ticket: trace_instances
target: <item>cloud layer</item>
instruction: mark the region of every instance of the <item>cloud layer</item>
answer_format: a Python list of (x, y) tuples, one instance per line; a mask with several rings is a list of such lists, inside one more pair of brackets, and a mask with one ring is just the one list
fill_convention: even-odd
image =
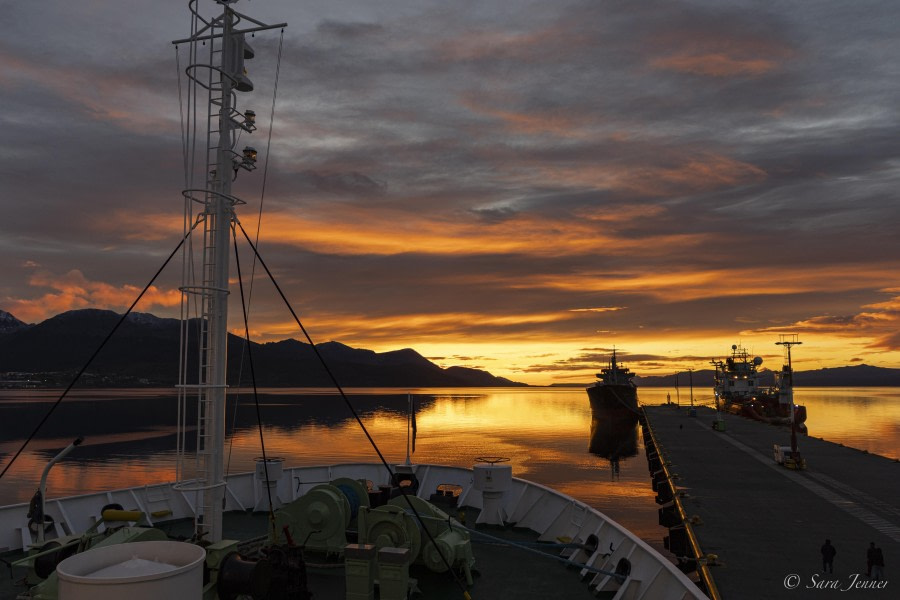
[[(412, 346), (456, 364), (479, 365), (515, 379), (544, 383), (591, 377), (599, 348), (625, 348), (638, 372), (666, 372), (696, 356), (698, 367), (739, 341), (774, 355), (778, 333), (800, 333), (805, 342), (797, 364), (835, 366), (857, 361), (896, 367), (899, 355), (898, 318), (900, 134), (896, 22), (900, 8), (887, 2), (760, 6), (751, 2), (468, 2), (451, 7), (435, 2), (313, 3), (300, 12), (288, 1), (238, 7), (265, 21), (287, 21), (275, 108), (275, 128), (267, 155), (278, 33), (260, 34), (253, 41), (258, 57), (247, 65), (258, 90), (239, 101), (259, 114), (260, 129), (252, 139), (268, 169), (240, 176), (234, 191), (249, 202), (239, 215), (248, 232), (256, 232), (257, 212), (264, 197), (260, 250), (318, 337), (382, 350)], [(29, 322), (85, 305), (125, 309), (130, 291), (142, 287), (181, 236), (182, 119), (191, 112), (179, 109), (175, 51), (167, 41), (187, 35), (186, 6), (48, 3), (8, 6), (7, 33), (0, 42), (0, 79), (6, 100), (3, 115), (0, 307)], [(297, 335), (276, 299), (260, 281), (252, 313), (254, 335), (265, 340)], [(181, 276), (168, 273), (141, 309), (171, 315)], [(179, 49), (177, 67), (187, 66), (186, 48)], [(241, 266), (249, 272), (250, 254), (244, 249)]]

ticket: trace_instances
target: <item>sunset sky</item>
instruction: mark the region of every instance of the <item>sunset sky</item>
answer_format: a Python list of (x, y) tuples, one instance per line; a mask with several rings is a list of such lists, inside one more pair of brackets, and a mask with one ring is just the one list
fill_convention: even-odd
[[(265, 22), (287, 21), (270, 153), (266, 151), (279, 32), (259, 34), (252, 41), (258, 56), (246, 65), (257, 91), (239, 96), (241, 107), (257, 111), (260, 130), (239, 143), (255, 145), (267, 166), (260, 249), (317, 342), (332, 340), (379, 351), (411, 347), (443, 366), (464, 365), (532, 384), (589, 381), (614, 345), (639, 375), (705, 368), (739, 342), (774, 368), (780, 365), (779, 333), (798, 333), (804, 345), (793, 352), (800, 370), (859, 364), (900, 367), (900, 40), (897, 2), (605, 1), (278, 1), (239, 2), (237, 8)], [(187, 2), (4, 2), (0, 42), (3, 143), (0, 147), (0, 308), (31, 324), (70, 309), (97, 307), (123, 312), (181, 237), (183, 171), (176, 52), (170, 41), (188, 36)], [(258, 270), (250, 317), (255, 342), (301, 336)], [(137, 310), (164, 316), (178, 315), (180, 265), (172, 265)], [(248, 232), (255, 232), (263, 184), (263, 168), (238, 178), (234, 192), (246, 200), (238, 215)], [(242, 331), (237, 293), (232, 295), (231, 326)], [(249, 271), (250, 253), (242, 246), (242, 268)]]

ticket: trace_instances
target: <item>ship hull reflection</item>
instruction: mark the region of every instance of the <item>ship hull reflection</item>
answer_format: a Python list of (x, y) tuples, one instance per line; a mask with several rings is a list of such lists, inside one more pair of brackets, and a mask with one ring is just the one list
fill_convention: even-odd
[(613, 477), (617, 477), (619, 472), (619, 460), (636, 456), (638, 452), (638, 414), (624, 411), (594, 411), (592, 414), (589, 445), (588, 449), (590, 453), (610, 461), (611, 472)]

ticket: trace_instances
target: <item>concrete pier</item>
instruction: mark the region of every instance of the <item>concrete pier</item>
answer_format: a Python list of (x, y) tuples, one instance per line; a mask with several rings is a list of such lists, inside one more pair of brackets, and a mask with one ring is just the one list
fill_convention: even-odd
[[(799, 436), (799, 448), (807, 463), (807, 470), (795, 471), (776, 464), (773, 457), (773, 445), (790, 445), (790, 430), (726, 414), (724, 431), (713, 430), (714, 410), (698, 406), (695, 417), (688, 408), (666, 405), (643, 407), (646, 420), (645, 437), (652, 474), (654, 470), (667, 527), (677, 521), (670, 537), (677, 550), (686, 546), (678, 544), (685, 536), (681, 523), (685, 518), (702, 555), (717, 555), (708, 569), (720, 597), (727, 600), (787, 598), (791, 599), (832, 597), (848, 599), (900, 598), (900, 462), (811, 437)], [(885, 557), (885, 581), (877, 582), (867, 578), (866, 552), (871, 541), (881, 548)], [(820, 548), (828, 538), (836, 549), (833, 574), (824, 574)], [(659, 460), (654, 462), (653, 441)]]

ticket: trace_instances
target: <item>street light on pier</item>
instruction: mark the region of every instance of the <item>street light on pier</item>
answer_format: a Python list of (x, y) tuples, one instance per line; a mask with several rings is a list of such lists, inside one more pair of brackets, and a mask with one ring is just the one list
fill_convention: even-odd
[(690, 395), (690, 405), (693, 409), (694, 404), (693, 391), (692, 376), (693, 368), (688, 368), (689, 375)]
[(680, 407), (680, 391), (678, 377), (678, 372), (676, 371), (674, 375), (675, 380), (676, 398), (676, 402), (679, 409)]

